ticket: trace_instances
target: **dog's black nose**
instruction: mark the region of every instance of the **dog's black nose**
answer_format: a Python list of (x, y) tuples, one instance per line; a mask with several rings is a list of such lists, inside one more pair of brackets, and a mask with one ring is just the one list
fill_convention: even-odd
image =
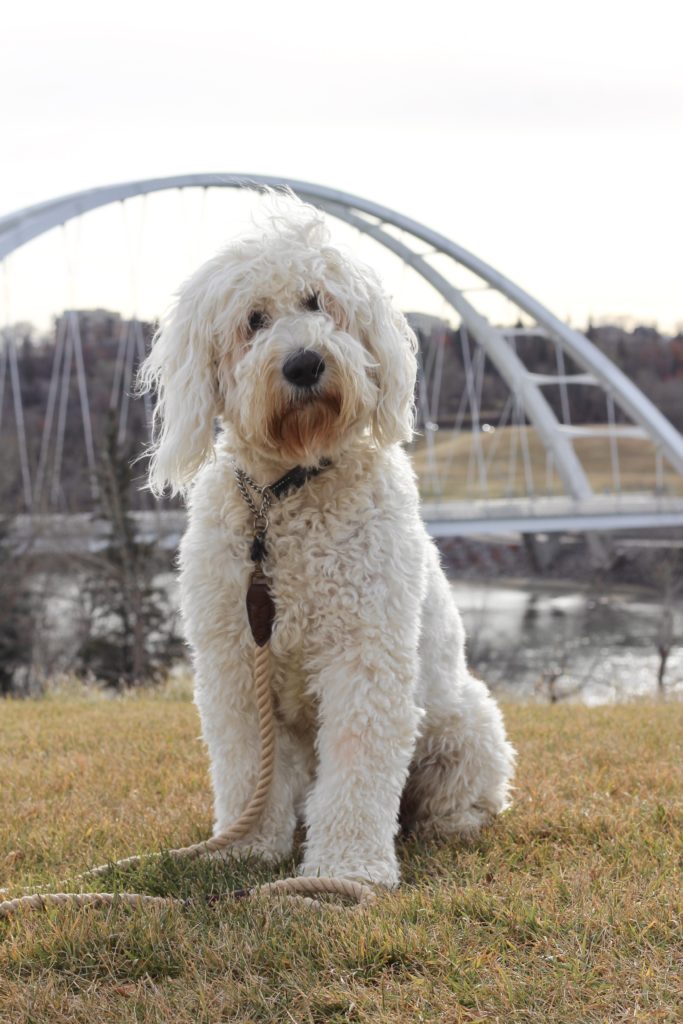
[(325, 369), (325, 362), (321, 355), (311, 350), (302, 349), (288, 357), (283, 366), (283, 376), (292, 384), (304, 388), (315, 386)]

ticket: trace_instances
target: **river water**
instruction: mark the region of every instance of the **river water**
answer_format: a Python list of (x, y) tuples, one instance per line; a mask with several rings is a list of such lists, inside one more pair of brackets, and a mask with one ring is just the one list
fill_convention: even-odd
[[(521, 580), (481, 582), (451, 582), (452, 591), (468, 631), (468, 655), (471, 666), (496, 693), (522, 700), (573, 700), (592, 705), (658, 695), (658, 635), (664, 612), (663, 606), (636, 587), (611, 587), (602, 591), (570, 581)], [(683, 697), (683, 608), (674, 608), (673, 636), (679, 640), (669, 656), (664, 677), (665, 693)]]
[[(516, 579), (451, 581), (452, 592), (463, 617), (468, 635), (468, 656), (471, 667), (497, 693), (516, 700), (572, 700), (594, 704), (658, 695), (657, 675), (659, 664), (657, 640), (664, 609), (641, 588), (609, 585), (600, 593), (590, 586), (569, 580)], [(48, 676), (69, 671), (74, 655), (75, 633), (81, 601), (78, 576), (52, 577), (46, 616), (40, 631), (42, 663)], [(668, 660), (664, 682), (666, 694), (683, 697), (683, 608), (679, 605), (674, 611), (673, 635), (678, 641)], [(157, 579), (167, 591), (170, 616), (177, 612), (177, 584), (171, 573)]]

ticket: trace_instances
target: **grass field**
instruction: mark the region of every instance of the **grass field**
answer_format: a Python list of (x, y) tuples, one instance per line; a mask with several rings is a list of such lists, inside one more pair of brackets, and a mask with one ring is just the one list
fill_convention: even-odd
[[(493, 432), (475, 434), (468, 429), (458, 433), (444, 429), (433, 435), (433, 450), (443, 498), (458, 500), (488, 498), (523, 497), (530, 493), (527, 481), (528, 473), (532, 482), (532, 493), (540, 496), (565, 494), (565, 490), (556, 472), (547, 475), (546, 450), (537, 431), (531, 427), (502, 427)], [(616, 441), (619, 470), (619, 484), (622, 492), (653, 492), (657, 485), (656, 460), (653, 446), (649, 441), (633, 438), (620, 438)], [(574, 448), (594, 491), (598, 495), (615, 491), (610, 442), (606, 432), (604, 437), (581, 437), (574, 440)], [(418, 437), (410, 449), (423, 496), (430, 497), (434, 494), (427, 441), (424, 435)], [(663, 463), (662, 491), (668, 495), (683, 495), (683, 480)], [(485, 466), (485, 478), (481, 480), (479, 459)], [(481, 446), (477, 453), (475, 440)]]
[[(119, 907), (104, 910), (32, 912), (0, 923), (0, 1020), (3, 1024), (145, 1022), (453, 1022), (672, 1022), (682, 1020), (681, 839), (683, 832), (683, 704), (589, 708), (509, 705), (505, 714), (520, 757), (514, 808), (475, 845), (402, 843), (404, 885), (368, 911), (333, 915), (270, 902), (225, 902), (208, 907), (203, 898), (271, 876), (253, 862), (230, 866), (199, 862), (180, 865), (161, 860), (122, 876), (99, 879), (100, 885), (194, 898), (189, 908), (153, 912)], [(196, 712), (187, 700), (144, 697), (114, 700), (73, 698), (0, 703), (1, 883), (12, 888), (55, 882), (104, 859), (186, 843), (209, 834), (210, 810), (206, 759), (199, 740)]]

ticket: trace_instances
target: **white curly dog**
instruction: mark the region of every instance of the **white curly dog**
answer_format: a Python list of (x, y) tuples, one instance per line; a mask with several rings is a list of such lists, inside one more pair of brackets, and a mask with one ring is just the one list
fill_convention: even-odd
[(157, 494), (167, 487), (188, 494), (189, 524), (180, 549), (182, 614), (196, 669), (196, 700), (210, 757), (217, 833), (230, 827), (248, 802), (259, 770), (259, 737), (252, 679), (253, 645), (244, 604), (252, 570), (253, 518), (236, 483), (236, 466), (260, 486), (276, 481), (294, 466), (323, 469), (271, 505), (265, 565), (277, 613), (271, 642), (273, 686), (277, 717), (277, 768), (265, 814), (254, 833), (230, 849), (236, 855), (251, 853), (273, 861), (290, 855), (298, 819), (307, 827), (302, 874), (342, 876), (393, 886), (400, 880), (394, 841), (400, 823), (408, 830), (469, 837), (506, 807), (514, 759), (498, 707), (484, 684), (467, 672), (464, 630), (434, 548), (421, 520), (414, 472), (400, 444), (412, 435), (417, 341), (403, 316), (392, 306), (375, 273), (331, 245), (322, 213), (290, 196), (273, 200), (261, 226), (211, 259), (186, 282), (142, 369), (142, 386), (158, 390), (149, 483)]

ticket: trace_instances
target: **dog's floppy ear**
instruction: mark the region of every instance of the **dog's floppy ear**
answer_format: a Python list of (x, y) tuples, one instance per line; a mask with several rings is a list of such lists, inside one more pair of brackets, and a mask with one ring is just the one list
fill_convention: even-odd
[(217, 413), (217, 405), (213, 354), (214, 344), (212, 319), (203, 308), (206, 302), (205, 268), (201, 268), (182, 288), (175, 306), (161, 323), (148, 356), (138, 372), (138, 387), (141, 392), (155, 390), (157, 398), (153, 421), (152, 442), (150, 446), (149, 485), (154, 494), (161, 495), (168, 485), (172, 495), (186, 491), (196, 474), (213, 450), (214, 417)]
[(372, 432), (377, 443), (383, 446), (412, 439), (415, 415), (414, 396), (417, 367), (417, 339), (405, 318), (394, 306), (377, 281), (370, 298), (370, 323), (364, 330), (366, 345), (376, 364), (373, 370), (379, 390), (379, 400), (373, 417)]

